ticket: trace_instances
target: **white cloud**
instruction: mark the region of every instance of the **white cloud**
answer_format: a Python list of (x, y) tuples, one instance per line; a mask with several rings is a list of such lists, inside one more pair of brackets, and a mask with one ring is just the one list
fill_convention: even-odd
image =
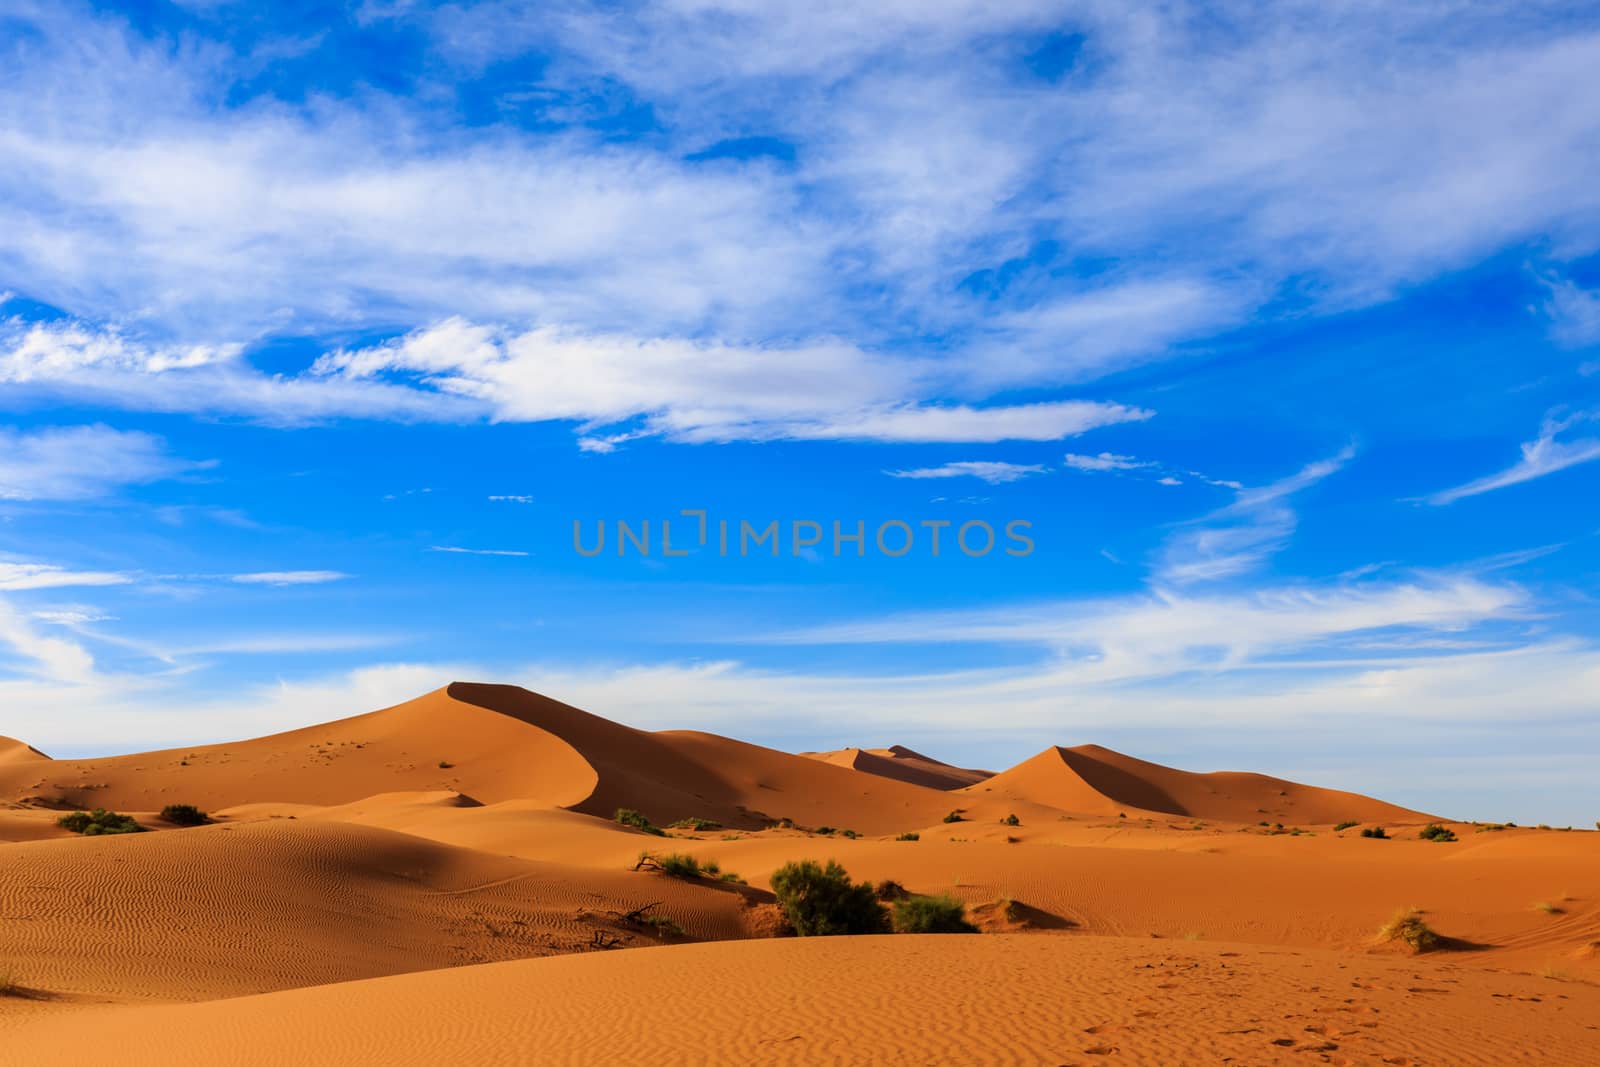
[(1551, 335), (1561, 344), (1576, 347), (1588, 346), (1600, 340), (1600, 291), (1580, 288), (1568, 279), (1546, 277), (1542, 279), (1550, 294), (1543, 309), (1550, 322)]
[(290, 586), (328, 583), (347, 579), (351, 576), (342, 572), (327, 570), (296, 570), (247, 573), (228, 576), (228, 580), (238, 584), (257, 585)]
[(194, 468), (198, 465), (169, 456), (162, 439), (145, 433), (118, 431), (102, 425), (52, 428), (23, 431), (0, 427), (0, 500), (80, 500), (105, 496), (122, 486), (140, 484), (169, 478)]
[(1040, 465), (1027, 465), (998, 461), (955, 461), (935, 467), (904, 470), (885, 471), (890, 477), (916, 479), (935, 479), (959, 477), (976, 477), (990, 484), (1001, 484), (1020, 480), (1034, 474), (1043, 473), (1048, 469)]
[(1297, 474), (1260, 488), (1239, 488), (1232, 503), (1190, 523), (1170, 538), (1162, 550), (1155, 576), (1158, 582), (1182, 585), (1234, 577), (1252, 570), (1286, 545), (1298, 525), (1297, 513), (1286, 503), (1288, 497), (1317, 483), (1343, 468), (1356, 453), (1351, 445), (1332, 457), (1306, 465)]
[(1562, 418), (1547, 418), (1541, 428), (1539, 438), (1521, 445), (1521, 459), (1511, 467), (1460, 486), (1433, 494), (1425, 499), (1435, 506), (1447, 505), (1461, 499), (1513, 486), (1564, 470), (1570, 467), (1600, 459), (1600, 437), (1587, 437), (1561, 441), (1557, 437), (1574, 426), (1600, 420), (1600, 413), (1584, 412)]
[[(0, 647), (7, 648), (33, 666), (23, 669), (56, 683), (77, 684), (94, 676), (94, 662), (92, 656), (78, 644), (62, 638), (42, 636), (31, 625), (27, 618), (4, 599), (0, 597)], [(0, 588), (9, 588), (0, 581)]]
[(0, 560), (0, 590), (14, 591), (53, 588), (118, 585), (130, 582), (132, 577), (122, 573), (99, 571), (72, 571), (56, 565)]
[[(528, 51), (548, 59), (528, 136), (510, 125), (446, 131), (436, 108), (379, 95), (319, 97), (315, 108), (247, 95), (255, 60), (217, 42), (142, 40), (120, 22), (35, 4), (15, 15), (31, 32), (0, 78), (0, 113), (29, 119), (0, 125), (0, 283), (116, 333), (53, 324), (0, 357), (0, 380), (156, 410), (244, 413), (285, 420), (347, 415), (400, 418), (540, 417), (516, 410), (639, 411), (682, 439), (836, 435), (837, 415), (978, 400), (1004, 387), (1069, 383), (1157, 357), (1240, 324), (1262, 307), (1343, 308), (1536, 237), (1573, 253), (1593, 244), (1600, 213), (1596, 189), (1600, 37), (1562, 19), (1507, 18), (1511, 5), (1219, 6), (1201, 21), (1179, 8), (1140, 12), (1121, 5), (896, 5), (865, 16), (846, 5), (695, 2), (628, 11), (480, 3), (406, 16), (435, 33), (432, 52), (466, 80), (492, 58)], [(641, 338), (599, 358), (676, 389), (666, 403), (640, 402), (609, 365), (570, 388), (520, 367), (463, 374), (471, 339), (436, 372), (450, 388), (423, 388), (359, 377), (255, 374), (238, 348), (259, 338), (446, 322), (453, 316), (537, 341), (539, 323), (594, 355), (609, 337)], [(585, 129), (584, 103), (625, 94), (661, 124), (652, 137), (627, 145)], [(740, 351), (846, 376), (802, 383), (800, 411), (771, 410), (773, 369), (741, 363)], [(697, 150), (756, 129), (795, 147), (793, 162), (695, 158)], [(836, 352), (811, 338), (852, 337), (887, 351), (909, 338), (935, 338), (938, 368)], [(1046, 31), (1081, 34), (1080, 62), (1041, 78), (1024, 60)], [(1007, 278), (978, 298), (962, 283), (985, 273)], [(707, 373), (679, 366), (685, 344)]]
[(1088, 455), (1068, 453), (1064, 458), (1066, 465), (1071, 469), (1088, 472), (1124, 471), (1155, 466), (1152, 462), (1138, 461), (1133, 457), (1104, 452), (1095, 455)]
[(513, 503), (525, 505), (534, 503), (535, 499), (532, 495), (508, 494), (503, 495), (490, 495), (487, 499), (492, 502), (500, 502)]
[(1321, 649), (1318, 659), (1339, 641), (1358, 635), (1381, 646), (1406, 633), (1459, 633), (1477, 625), (1523, 618), (1531, 613), (1529, 594), (1514, 585), (1489, 583), (1474, 577), (1454, 574), (1398, 583), (1349, 584), (1326, 588), (1293, 585), (1234, 595), (1188, 596), (1165, 592), (1096, 600), (1064, 600), (950, 612), (928, 612), (743, 638), (758, 643), (801, 644), (914, 644), (958, 642), (1044, 645), (1061, 657), (1055, 667), (1063, 684), (1148, 681), (1197, 671), (1285, 665), (1281, 658)]
[(526, 557), (530, 555), (527, 551), (513, 550), (476, 549), (454, 546), (431, 546), (430, 551), (441, 553), (507, 557)]
[(319, 376), (355, 383), (394, 373), (415, 375), (430, 389), (483, 402), (500, 421), (569, 420), (590, 428), (643, 419), (646, 427), (613, 436), (584, 434), (579, 447), (605, 453), (621, 442), (649, 433), (688, 443), (783, 439), (924, 442), (977, 442), (1062, 439), (1101, 426), (1150, 418), (1151, 412), (1111, 402), (1061, 401), (994, 407), (914, 402), (906, 398), (934, 392), (935, 367), (871, 354), (843, 341), (824, 341), (801, 347), (766, 347), (578, 333), (550, 328), (508, 332), (452, 318), (384, 345), (324, 355), (314, 369)]

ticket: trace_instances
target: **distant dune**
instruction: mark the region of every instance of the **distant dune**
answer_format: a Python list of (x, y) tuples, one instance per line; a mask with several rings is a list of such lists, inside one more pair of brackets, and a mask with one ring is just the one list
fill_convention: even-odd
[[(118, 1063), (520, 1063), (539, 1053), (569, 1063), (666, 1062), (1199, 1062), (1224, 1053), (1241, 1062), (1507, 1063), (1536, 1048), (1552, 1063), (1589, 1063), (1600, 1007), (1600, 833), (1449, 824), (1456, 841), (1419, 839), (1431, 816), (1368, 797), (1249, 773), (1180, 771), (1094, 746), (1054, 747), (997, 774), (953, 766), (901, 746), (793, 755), (698, 731), (640, 731), (515, 687), (459, 683), (387, 709), (254, 740), (88, 760), (51, 760), (20, 741), (0, 740), (0, 1021), (9, 1062), (98, 1059)], [(790, 940), (769, 879), (794, 859), (837, 860), (856, 878), (958, 900), (985, 936)], [(155, 832), (81, 838), (56, 825), (64, 809), (117, 809)], [(1443, 940), (1421, 956), (1376, 934), (1399, 908), (1413, 908)], [(641, 853), (686, 853), (728, 877), (676, 878), (638, 867)], [(212, 824), (180, 829), (158, 815), (174, 802), (207, 809)], [(617, 808), (641, 811), (658, 833), (618, 824)]]
[(992, 777), (993, 772), (955, 767), (901, 746), (879, 749), (848, 748), (834, 751), (800, 753), (808, 757), (832, 764), (913, 784), (941, 790), (960, 789)]
[(1255, 822), (1263, 819), (1316, 825), (1350, 821), (1413, 821), (1433, 817), (1357, 794), (1303, 785), (1263, 775), (1239, 772), (1192, 773), (1144, 761), (1093, 744), (1069, 748), (1053, 747), (967, 791), (992, 793), (1074, 812), (1113, 814), (1139, 812), (1238, 822)]

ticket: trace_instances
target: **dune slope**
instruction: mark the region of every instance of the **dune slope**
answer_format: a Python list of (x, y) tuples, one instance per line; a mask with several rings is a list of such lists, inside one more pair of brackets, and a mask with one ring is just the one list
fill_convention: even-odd
[(1334, 1063), (1493, 1065), (1532, 1061), (1561, 1065), (1591, 1064), (1600, 1014), (1600, 988), (1523, 976), (1443, 970), (1421, 975), (1412, 961), (1358, 960), (1330, 953), (1265, 951), (1226, 945), (1159, 945), (1119, 939), (999, 936), (794, 939), (601, 953), (430, 972), (181, 1007), (99, 1011), (88, 1017), (45, 1018), (14, 1025), (6, 1035), (8, 1052), (27, 1062), (326, 1064), (347, 1067), (370, 1064), (867, 1063), (897, 1064)]
[(1268, 820), (1317, 825), (1343, 822), (1417, 821), (1431, 816), (1357, 794), (1300, 784), (1264, 775), (1241, 772), (1188, 772), (1133, 758), (1096, 745), (1083, 745), (1070, 748), (1052, 747), (1009, 770), (964, 791), (972, 795), (993, 794), (1047, 805), (1064, 811), (1111, 815), (1129, 810), (1246, 823)]

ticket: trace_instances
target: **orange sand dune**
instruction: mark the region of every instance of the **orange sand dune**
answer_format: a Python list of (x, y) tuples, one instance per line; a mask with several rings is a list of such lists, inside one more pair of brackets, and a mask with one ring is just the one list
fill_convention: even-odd
[(896, 744), (885, 749), (848, 748), (834, 751), (800, 753), (805, 756), (835, 765), (935, 789), (946, 790), (960, 789), (992, 777), (992, 772), (955, 767)]
[(656, 901), (695, 938), (747, 937), (764, 923), (757, 911), (770, 896), (744, 887), (704, 885), (628, 871), (619, 863), (603, 869), (522, 860), (439, 844), (392, 831), (320, 820), (275, 820), (131, 835), (0, 845), (0, 914), (5, 918), (0, 968), (28, 987), (71, 999), (189, 1000), (228, 996), (452, 965), (577, 951), (591, 943), (597, 930), (630, 944), (653, 941), (653, 935), (619, 923), (616, 914)]
[(0, 762), (0, 795), (60, 807), (154, 810), (174, 801), (212, 809), (265, 801), (331, 805), (391, 791), (450, 790), (484, 803), (520, 799), (608, 816), (620, 807), (635, 807), (660, 823), (696, 815), (734, 826), (756, 827), (780, 818), (812, 823), (852, 824), (865, 832), (927, 822), (948, 809), (938, 792), (707, 734), (635, 730), (516, 687), (458, 683), (394, 708), (250, 741), (98, 759)]
[(20, 1062), (102, 1062), (123, 1064), (339, 1065), (718, 1063), (1014, 1064), (1310, 1064), (1591, 1065), (1600, 1042), (1600, 987), (1531, 977), (1419, 966), (1412, 960), (1354, 959), (1338, 954), (1110, 939), (995, 935), (802, 939), (600, 953), (436, 971), (173, 1008), (115, 1009), (15, 1023), (5, 1033), (7, 1052)]
[(1258, 774), (1239, 772), (1191, 773), (1129, 757), (1094, 744), (1069, 748), (1053, 747), (1009, 770), (964, 791), (976, 795), (988, 794), (1047, 805), (1064, 811), (1103, 814), (1138, 811), (1238, 822), (1269, 820), (1308, 825), (1324, 825), (1350, 820), (1362, 822), (1420, 820), (1430, 816), (1356, 794), (1309, 786)]
[(8, 737), (0, 736), (0, 764), (13, 763), (35, 763), (39, 761), (48, 761), (49, 757), (23, 742)]
[[(1457, 842), (1419, 841), (1424, 815), (1376, 800), (1254, 774), (1183, 772), (1094, 747), (1054, 748), (990, 778), (899, 748), (795, 756), (706, 733), (638, 731), (518, 688), (459, 683), (393, 708), (257, 740), (104, 759), (51, 761), (18, 742), (0, 743), (0, 1015), (10, 1059), (105, 1057), (113, 1063), (523, 1063), (534, 1044), (561, 1062), (1098, 1062), (1415, 1063), (1583, 1062), (1575, 1050), (1600, 1027), (1600, 833), (1452, 826)], [(959, 899), (986, 935), (784, 941), (768, 879), (789, 860), (835, 858), (858, 878)], [(56, 826), (61, 807), (114, 807), (159, 832), (81, 839)], [(1400, 907), (1415, 907), (1445, 940), (1444, 950), (1412, 958), (1374, 934)], [(685, 853), (748, 879), (748, 885), (634, 869), (641, 851)], [(612, 820), (617, 807), (637, 808), (662, 825), (693, 815), (722, 825), (654, 836)], [(153, 815), (166, 803), (197, 803), (220, 821), (181, 829)], [(1387, 841), (1329, 825), (1349, 820), (1388, 827)], [(625, 918), (647, 904), (669, 927)]]

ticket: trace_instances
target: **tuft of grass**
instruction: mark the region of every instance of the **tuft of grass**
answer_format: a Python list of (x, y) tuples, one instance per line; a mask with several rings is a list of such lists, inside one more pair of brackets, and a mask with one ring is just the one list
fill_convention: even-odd
[(947, 824), (965, 821), (964, 817), (959, 809), (950, 812), (944, 817), (942, 821)]
[(1008, 815), (1003, 819), (1001, 821), (1003, 825), (1014, 827), (1020, 825), (1020, 819), (1013, 813)]
[(893, 924), (896, 932), (930, 934), (953, 933), (976, 933), (979, 929), (966, 919), (965, 907), (961, 902), (950, 896), (926, 896), (912, 895), (895, 901), (893, 908)]
[(190, 804), (171, 804), (163, 807), (159, 813), (162, 820), (177, 826), (190, 827), (207, 824), (211, 821), (207, 813)]
[(1539, 901), (1534, 904), (1535, 909), (1550, 915), (1557, 915), (1565, 913), (1565, 909), (1546, 901)]
[(1190, 931), (1185, 933), (1184, 940), (1189, 941), (1198, 941), (1203, 939), (1203, 934), (1198, 931)]
[(667, 937), (684, 937), (686, 932), (683, 926), (669, 916), (653, 915), (642, 916), (642, 921), (656, 930), (661, 935)]
[(1419, 953), (1431, 951), (1441, 946), (1442, 938), (1424, 922), (1417, 908), (1402, 908), (1379, 931), (1379, 939), (1386, 942), (1401, 941)]
[(895, 839), (897, 841), (907, 841), (914, 842), (920, 840), (920, 834), (916, 832), (906, 832), (898, 835)]
[(90, 812), (75, 812), (58, 819), (58, 825), (72, 832), (87, 836), (122, 834), (144, 832), (146, 828), (140, 825), (130, 816), (122, 815), (99, 807)]
[(22, 986), (17, 982), (15, 972), (9, 968), (0, 970), (0, 997), (17, 997), (22, 995)]
[(1453, 831), (1439, 824), (1435, 823), (1426, 825), (1417, 835), (1420, 839), (1443, 843), (1453, 842), (1458, 839)]
[(735, 884), (748, 884), (742, 877), (731, 872), (723, 872), (717, 860), (702, 861), (688, 854), (678, 853), (655, 854), (645, 850), (639, 857), (639, 865), (650, 864), (662, 873), (672, 877), (689, 880), (706, 879)]
[(447, 760), (440, 760), (438, 763), (438, 769), (452, 769), (455, 765), (451, 762)]
[(1386, 830), (1381, 826), (1375, 826), (1362, 829), (1360, 835), (1363, 838), (1376, 839), (1389, 839)]
[(615, 815), (615, 821), (619, 824), (632, 827), (657, 836), (666, 836), (665, 831), (656, 826), (643, 814), (633, 809), (618, 808)]
[(1513, 824), (1499, 823), (1486, 823), (1484, 824), (1478, 824), (1475, 829), (1476, 833), (1489, 832), (1498, 832), (1503, 831)]
[(669, 824), (669, 828), (676, 829), (686, 829), (698, 832), (721, 829), (723, 824), (712, 820), (696, 817), (687, 817)]
[(1334, 826), (1334, 831), (1337, 832), (1352, 828), (1360, 824), (1358, 821), (1342, 821)]

